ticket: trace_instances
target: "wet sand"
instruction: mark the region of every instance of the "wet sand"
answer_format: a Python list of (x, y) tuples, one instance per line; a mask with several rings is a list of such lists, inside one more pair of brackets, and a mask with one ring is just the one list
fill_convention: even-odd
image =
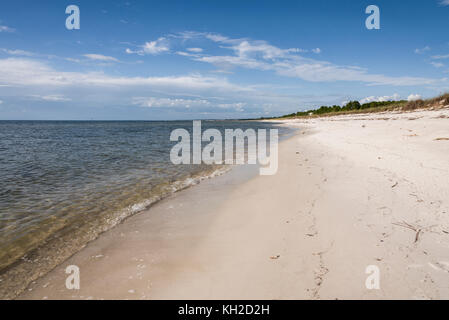
[[(275, 176), (259, 176), (255, 167), (240, 167), (227, 174), (204, 182), (161, 201), (147, 211), (137, 214), (92, 242), (85, 248), (30, 286), (18, 299), (449, 299), (449, 110), (343, 116), (304, 120), (286, 120), (284, 124), (301, 128), (295, 136), (281, 143), (279, 147), (279, 170)], [(81, 290), (68, 290), (65, 286), (65, 267), (77, 264), (81, 274)], [(369, 290), (364, 284), (368, 276), (365, 272), (369, 265), (378, 266), (380, 273), (380, 289)]]

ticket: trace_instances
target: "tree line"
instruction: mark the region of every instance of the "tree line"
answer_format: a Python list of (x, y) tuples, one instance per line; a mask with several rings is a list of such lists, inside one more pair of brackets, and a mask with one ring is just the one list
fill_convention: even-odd
[(382, 107), (394, 104), (398, 104), (408, 102), (404, 100), (399, 101), (387, 101), (375, 102), (375, 101), (362, 104), (358, 101), (351, 101), (347, 103), (343, 106), (336, 105), (330, 106), (322, 106), (319, 108), (306, 111), (301, 111), (294, 113), (282, 116), (282, 118), (292, 117), (296, 117), (312, 115), (320, 115), (324, 114), (341, 112), (357, 110), (361, 110)]

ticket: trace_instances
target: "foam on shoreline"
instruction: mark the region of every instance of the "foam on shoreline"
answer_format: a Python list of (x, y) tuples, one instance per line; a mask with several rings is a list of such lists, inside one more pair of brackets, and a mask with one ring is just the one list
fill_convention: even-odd
[(222, 175), (231, 170), (231, 167), (222, 165), (224, 166), (212, 166), (205, 170), (180, 180), (174, 181), (155, 189), (154, 195), (150, 198), (130, 206), (122, 210), (99, 217), (94, 217), (97, 221), (90, 224), (75, 226), (76, 230), (72, 230), (73, 226), (67, 232), (64, 227), (53, 234), (41, 245), (26, 254), (22, 257), (3, 269), (0, 275), (0, 299), (10, 299), (15, 297), (21, 293), (29, 284), (42, 276), (68, 258), (83, 248), (90, 242), (98, 238), (99, 235), (115, 227), (126, 219), (147, 209), (159, 201), (177, 192), (198, 184), (202, 181)]

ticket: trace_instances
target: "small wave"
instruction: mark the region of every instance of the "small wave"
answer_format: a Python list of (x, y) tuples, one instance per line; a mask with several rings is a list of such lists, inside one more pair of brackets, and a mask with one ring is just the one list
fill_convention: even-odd
[(96, 239), (103, 233), (113, 228), (128, 218), (136, 214), (148, 209), (157, 202), (177, 192), (198, 184), (204, 180), (219, 176), (229, 171), (230, 167), (223, 166), (207, 170), (179, 180), (168, 183), (156, 189), (155, 193), (149, 198), (120, 210), (104, 216), (97, 219), (96, 223), (86, 223), (69, 230), (60, 230), (54, 234), (41, 245), (26, 254), (21, 258), (2, 270), (0, 277), (0, 299), (13, 299), (26, 289), (29, 284), (41, 277), (74, 254), (82, 249), (90, 242)]
[(222, 175), (230, 170), (230, 167), (223, 166), (224, 167), (215, 168), (211, 171), (202, 172), (192, 177), (188, 177), (171, 183), (158, 194), (156, 194), (152, 197), (143, 201), (132, 205), (124, 209), (113, 215), (113, 217), (107, 219), (106, 222), (101, 229), (102, 232), (109, 230), (117, 225), (127, 218), (138, 213), (148, 209), (157, 202), (177, 192), (198, 184), (202, 181)]

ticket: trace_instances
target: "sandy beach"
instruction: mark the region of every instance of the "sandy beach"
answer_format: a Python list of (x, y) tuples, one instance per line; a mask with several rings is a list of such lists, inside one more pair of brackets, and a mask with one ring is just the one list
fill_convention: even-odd
[[(297, 134), (279, 145), (279, 169), (275, 176), (260, 176), (254, 167), (237, 167), (227, 174), (203, 182), (159, 202), (148, 210), (132, 217), (89, 244), (82, 250), (28, 287), (18, 299), (449, 299), (449, 112), (448, 108), (431, 111), (368, 114), (285, 121), (285, 125), (298, 127)], [(80, 290), (67, 290), (65, 268), (73, 264), (80, 268)], [(367, 278), (366, 267), (375, 265), (380, 270), (380, 288), (369, 290), (365, 284)]]

